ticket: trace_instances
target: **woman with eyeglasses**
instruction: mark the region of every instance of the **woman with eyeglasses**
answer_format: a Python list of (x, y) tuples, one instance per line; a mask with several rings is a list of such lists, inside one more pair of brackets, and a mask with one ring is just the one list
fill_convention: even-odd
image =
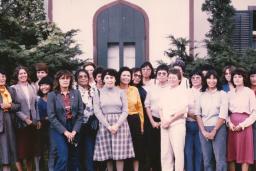
[(18, 110), (20, 106), (15, 100), (16, 92), (12, 89), (6, 86), (7, 76), (6, 78), (6, 73), (4, 70), (0, 69), (0, 124), (0, 156), (1, 166), (3, 171), (11, 171), (11, 164), (16, 162), (17, 158), (16, 149), (15, 137), (15, 133), (13, 127), (12, 115)]
[(57, 159), (54, 170), (57, 171), (65, 171), (67, 170), (78, 171), (80, 170), (78, 149), (77, 145), (78, 141), (78, 135), (82, 122), (82, 118), (84, 110), (83, 106), (83, 102), (79, 91), (72, 89), (72, 85), (73, 79), (71, 72), (66, 70), (61, 70), (56, 73), (54, 83), (54, 90), (48, 94), (47, 109), (48, 116), (51, 126), (52, 126), (51, 137), (54, 141), (56, 145), (57, 151)]
[(156, 75), (157, 83), (149, 88), (147, 94), (145, 102), (145, 105), (147, 112), (148, 117), (151, 124), (150, 131), (149, 129), (150, 140), (149, 144), (150, 148), (150, 162), (152, 166), (152, 171), (161, 171), (161, 162), (160, 157), (161, 159), (160, 152), (160, 132), (161, 122), (159, 112), (159, 103), (160, 99), (167, 97), (162, 93), (164, 92), (169, 88), (168, 79), (168, 74), (169, 68), (167, 65), (163, 64), (157, 67), (156, 71)]
[(151, 63), (147, 61), (148, 62), (144, 62), (141, 66), (140, 69), (141, 67), (142, 80), (142, 84), (145, 89), (146, 91), (147, 89), (150, 85), (154, 84), (154, 79), (153, 81), (154, 75), (154, 69)]
[(80, 146), (81, 150), (80, 152), (82, 159), (82, 170), (90, 171), (94, 171), (95, 169), (93, 159), (95, 141), (97, 130), (93, 130), (90, 126), (88, 122), (90, 118), (94, 117), (93, 101), (93, 97), (95, 93), (98, 93), (93, 89), (92, 89), (89, 83), (89, 79), (90, 79), (89, 73), (85, 70), (84, 69), (80, 69), (76, 71), (75, 76), (75, 80), (77, 83), (77, 88), (79, 91), (81, 95), (84, 107), (83, 117), (81, 130), (80, 131)]
[[(152, 164), (150, 160), (150, 147), (149, 142), (151, 141), (150, 138), (150, 132), (149, 132), (151, 125), (149, 119), (147, 115), (145, 115), (144, 118), (144, 136), (143, 134), (145, 152), (145, 158), (144, 169), (147, 170), (151, 169), (152, 168)], [(154, 75), (154, 69), (151, 63), (147, 61), (143, 63), (140, 68), (141, 70), (142, 79), (141, 77), (142, 83), (142, 85), (143, 89), (147, 92), (150, 86), (155, 84)], [(143, 101), (143, 98), (142, 99)]]
[[(139, 92), (143, 107), (144, 109), (144, 103), (146, 96), (147, 92), (146, 91), (143, 87), (142, 84), (143, 86), (142, 81), (142, 73), (140, 68), (133, 68), (132, 71), (132, 81), (131, 85), (136, 86)], [(145, 114), (145, 109), (144, 112)]]
[(254, 163), (254, 158), (253, 135), (253, 129), (252, 125), (256, 119), (256, 100), (254, 92), (250, 88), (246, 87), (247, 83), (247, 76), (245, 70), (241, 68), (236, 68), (232, 74), (231, 80), (235, 88), (234, 90), (229, 91), (228, 95), (229, 105), (229, 110), (231, 113), (228, 119), (228, 125), (229, 129), (228, 136), (227, 159), (229, 163), (229, 171), (236, 171), (235, 162), (241, 164), (242, 171), (249, 171), (249, 165)]
[(226, 144), (227, 132), (226, 127), (224, 123), (228, 116), (228, 103), (227, 94), (223, 91), (221, 89), (219, 78), (215, 70), (209, 70), (203, 80), (202, 92), (197, 101), (196, 102), (195, 114), (197, 117), (197, 121), (200, 131), (199, 136), (201, 144), (201, 148), (203, 156), (204, 170), (207, 171), (227, 171), (226, 152)]
[(189, 100), (188, 111), (186, 121), (186, 130), (185, 151), (185, 170), (190, 171), (201, 171), (203, 167), (203, 160), (202, 156), (201, 145), (199, 137), (199, 129), (198, 125), (196, 121), (195, 109), (196, 105), (196, 101), (199, 97), (201, 93), (202, 85), (203, 75), (199, 69), (196, 69), (191, 72), (189, 81), (190, 85), (189, 94)]
[(222, 90), (226, 92), (227, 92), (234, 89), (234, 87), (231, 80), (231, 76), (233, 71), (234, 71), (235, 67), (231, 65), (227, 65), (229, 66), (224, 67), (223, 72), (223, 76), (222, 81), (223, 79), (222, 83), (223, 81)]

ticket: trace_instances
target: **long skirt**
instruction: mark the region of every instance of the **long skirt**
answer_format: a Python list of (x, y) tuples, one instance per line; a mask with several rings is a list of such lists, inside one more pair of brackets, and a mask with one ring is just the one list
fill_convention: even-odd
[(256, 161), (256, 122), (254, 122), (253, 127), (253, 136), (254, 150), (254, 161)]
[(34, 141), (38, 140), (36, 138), (36, 128), (33, 126), (29, 126), (22, 128), (18, 128), (16, 131), (16, 137), (17, 149), (18, 159), (20, 160), (27, 159), (31, 159), (36, 156), (37, 150), (37, 142)]
[[(253, 133), (252, 126), (248, 126), (250, 127), (247, 127), (243, 130), (238, 132), (229, 130), (228, 135), (228, 145), (227, 149), (228, 153), (227, 159), (229, 162), (234, 161), (237, 163), (244, 163), (253, 164), (254, 160), (253, 140)], [(246, 113), (232, 113), (230, 116), (230, 118), (231, 122), (235, 125), (237, 125), (242, 122), (247, 118), (250, 116)]]
[(143, 142), (141, 130), (141, 124), (139, 116), (139, 114), (135, 114), (131, 115), (128, 115), (128, 118), (127, 118), (131, 134), (133, 144), (135, 155), (135, 159), (138, 160), (142, 160), (143, 158)]
[(3, 118), (3, 132), (0, 133), (0, 160), (2, 164), (10, 164), (16, 162), (17, 158), (16, 151), (16, 143), (14, 130), (11, 118), (10, 113), (6, 112), (5, 113), (1, 113)]
[[(94, 159), (95, 161), (116, 160), (122, 160), (135, 157), (132, 140), (129, 127), (127, 120), (125, 120), (120, 126), (115, 134), (111, 134), (111, 133), (103, 124), (99, 123), (99, 129), (97, 133), (96, 138), (94, 154)], [(118, 120), (120, 116), (120, 114), (104, 114), (107, 120), (110, 125), (114, 125)]]

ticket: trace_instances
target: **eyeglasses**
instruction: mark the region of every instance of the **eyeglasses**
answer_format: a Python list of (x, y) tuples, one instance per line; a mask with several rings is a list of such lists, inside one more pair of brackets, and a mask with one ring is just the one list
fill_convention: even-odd
[(88, 76), (86, 75), (79, 75), (78, 78), (80, 79), (84, 78), (88, 78)]
[(202, 78), (199, 76), (192, 76), (191, 79), (196, 80), (198, 80)]
[(159, 72), (161, 71), (157, 72), (157, 75), (160, 76), (160, 75), (165, 76), (167, 75), (167, 72)]
[(134, 78), (135, 77), (141, 78), (143, 76), (139, 74), (134, 74)]

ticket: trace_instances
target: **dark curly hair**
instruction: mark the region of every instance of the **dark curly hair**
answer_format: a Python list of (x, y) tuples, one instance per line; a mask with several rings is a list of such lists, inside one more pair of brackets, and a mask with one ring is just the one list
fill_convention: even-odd
[(147, 66), (151, 69), (151, 72), (150, 79), (153, 79), (154, 77), (154, 69), (152, 65), (149, 61), (147, 61), (143, 63), (140, 67), (141, 71), (143, 70), (141, 69)]
[(197, 75), (201, 77), (202, 83), (203, 81), (203, 79), (204, 77), (201, 70), (197, 68), (195, 69), (191, 72), (189, 76), (189, 80), (190, 88), (194, 85), (192, 85), (192, 79), (191, 81), (192, 77), (192, 76)]
[(234, 87), (236, 87), (236, 85), (234, 83), (234, 77), (235, 75), (239, 75), (243, 77), (243, 80), (244, 86), (249, 86), (249, 81), (247, 73), (245, 69), (241, 68), (236, 68), (233, 72), (231, 76), (231, 81)]
[(23, 66), (19, 65), (21, 66), (17, 66), (14, 71), (13, 76), (14, 81), (13, 79), (14, 84), (17, 84), (19, 80), (18, 79), (19, 72), (21, 69), (25, 70), (25, 71), (27, 74), (27, 79), (28, 83), (31, 83), (30, 75), (29, 71), (27, 67)]
[[(249, 79), (250, 77), (250, 76), (256, 74), (256, 67), (252, 67), (249, 73)], [(252, 86), (250, 80), (249, 82), (249, 86)]]
[(115, 77), (116, 81), (117, 79), (118, 73), (115, 69), (109, 68), (105, 70), (104, 70), (101, 77), (103, 82), (103, 84), (105, 84), (104, 81), (105, 76), (108, 75)]

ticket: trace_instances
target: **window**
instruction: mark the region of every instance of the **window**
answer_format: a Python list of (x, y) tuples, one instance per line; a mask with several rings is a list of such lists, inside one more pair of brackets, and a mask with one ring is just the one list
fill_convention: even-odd
[(246, 11), (237, 11), (235, 12), (234, 21), (234, 31), (232, 37), (232, 41), (234, 49), (239, 53), (243, 53), (249, 48), (253, 47), (253, 15), (252, 11), (248, 10), (244, 10)]
[(253, 46), (252, 44), (253, 48), (255, 48), (256, 50), (256, 10), (253, 10)]
[(124, 56), (123, 54), (124, 59), (123, 62), (124, 62), (123, 66), (127, 66), (127, 67), (131, 68), (135, 67), (135, 43), (124, 43), (124, 52), (123, 50)]
[(107, 66), (108, 68), (112, 68), (118, 70), (119, 70), (119, 44), (117, 43), (108, 43), (107, 61)]

